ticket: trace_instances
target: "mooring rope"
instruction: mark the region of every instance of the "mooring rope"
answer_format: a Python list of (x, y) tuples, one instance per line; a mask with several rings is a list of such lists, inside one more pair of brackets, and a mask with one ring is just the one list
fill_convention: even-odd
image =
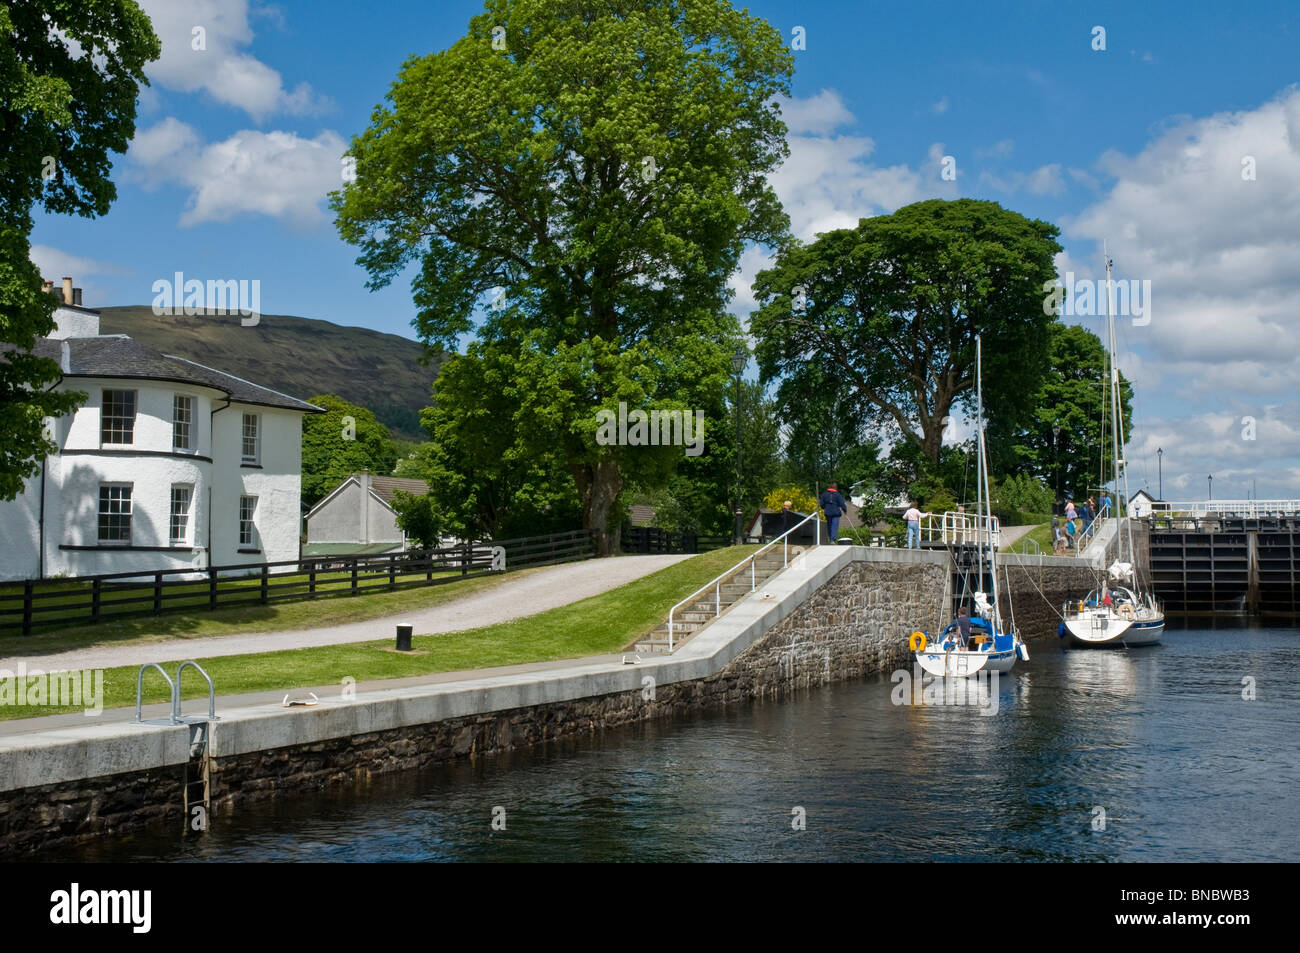
[[(1065, 620), (1063, 615), (1048, 598), (1043, 590), (1033, 578), (1032, 574), (1030, 574), (1027, 567), (1023, 566), (1019, 566), (1033, 584), (1035, 588), (1044, 602), (1063, 623)], [(1008, 591), (1008, 598), (1010, 599), (1010, 591)], [(1008, 581), (1008, 590), (1010, 589)]]

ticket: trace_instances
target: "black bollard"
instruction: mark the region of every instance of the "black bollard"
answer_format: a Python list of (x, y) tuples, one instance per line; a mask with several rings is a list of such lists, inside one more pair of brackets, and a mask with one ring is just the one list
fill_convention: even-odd
[(396, 627), (396, 651), (412, 651), (412, 642), (413, 626), (410, 624), (398, 624)]

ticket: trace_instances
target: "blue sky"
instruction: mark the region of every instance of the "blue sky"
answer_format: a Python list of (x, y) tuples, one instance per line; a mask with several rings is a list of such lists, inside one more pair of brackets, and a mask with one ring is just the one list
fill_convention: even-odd
[[(1121, 364), (1138, 387), (1131, 483), (1157, 485), (1155, 448), (1163, 447), (1166, 498), (1201, 499), (1212, 472), (1215, 497), (1300, 497), (1300, 177), (1300, 11), (1288, 4), (1131, 3), (759, 3), (748, 7), (790, 37), (803, 26), (807, 49), (797, 51), (792, 101), (785, 106), (792, 156), (772, 180), (802, 238), (929, 197), (990, 199), (1063, 228), (1060, 272), (1093, 279), (1101, 272), (1101, 238), (1108, 240), (1117, 278), (1151, 282), (1150, 321), (1120, 320)], [(164, 57), (152, 67), (132, 149), (115, 164), (119, 200), (102, 220), (42, 217), (33, 236), (33, 256), (49, 279), (72, 274), (90, 306), (150, 302), (152, 282), (181, 270), (187, 277), (260, 279), (262, 312), (295, 314), (412, 336), (409, 282), (369, 293), (353, 249), (337, 238), (323, 195), (339, 183), (340, 157), (350, 137), (364, 129), (405, 57), (443, 49), (461, 35), (482, 3), (399, 0), (369, 4), (329, 0), (140, 0), (164, 42)], [(755, 249), (733, 280), (739, 314), (749, 308), (748, 280), (766, 261)], [(203, 26), (206, 50), (192, 50), (194, 27)], [(945, 156), (955, 163), (956, 181), (942, 178)], [(1105, 51), (1093, 49), (1097, 26), (1105, 28)], [(1078, 321), (1099, 331), (1100, 319)]]

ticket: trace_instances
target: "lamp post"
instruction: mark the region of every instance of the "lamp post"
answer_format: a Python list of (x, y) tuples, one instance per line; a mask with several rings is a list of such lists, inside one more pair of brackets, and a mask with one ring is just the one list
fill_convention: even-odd
[(1207, 477), (1208, 483), (1208, 501), (1212, 501), (1212, 482), (1213, 478), (1211, 474)]
[(1061, 491), (1061, 478), (1059, 464), (1059, 434), (1061, 429), (1058, 423), (1054, 423), (1052, 428), (1054, 448), (1054, 468), (1056, 471), (1056, 494), (1057, 500), (1059, 503)]
[(742, 523), (743, 515), (741, 497), (742, 490), (741, 479), (741, 425), (740, 416), (741, 376), (748, 360), (748, 352), (744, 345), (740, 343), (731, 358), (736, 380), (735, 415), (736, 427), (736, 475), (737, 479), (735, 541), (739, 545), (743, 540), (743, 528)]
[(1157, 451), (1158, 459), (1158, 496), (1160, 500), (1163, 500), (1162, 484), (1162, 461), (1163, 449), (1158, 447)]

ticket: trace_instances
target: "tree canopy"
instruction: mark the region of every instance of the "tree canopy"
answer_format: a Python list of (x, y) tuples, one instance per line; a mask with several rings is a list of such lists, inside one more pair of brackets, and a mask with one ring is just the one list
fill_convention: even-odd
[(70, 413), (86, 395), (47, 389), (61, 377), (57, 363), (30, 355), (35, 340), (53, 331), (54, 297), (41, 291), (41, 275), (29, 258), (33, 207), (40, 204), (47, 212), (91, 216), (106, 214), (117, 193), (109, 177), (111, 152), (124, 152), (135, 131), (136, 100), (140, 85), (147, 85), (143, 66), (159, 56), (160, 44), (147, 17), (132, 0), (8, 0), (0, 6), (0, 433), (0, 499), (12, 499), (22, 490), (24, 479), (39, 473), (39, 461), (57, 449), (44, 432), (44, 419)]
[[(407, 60), (369, 128), (351, 142), (358, 177), (332, 198), (340, 234), (358, 247), (372, 287), (384, 286), (415, 261), (416, 328), (428, 347), (455, 350), (466, 334), (478, 339), (474, 358), (515, 363), (518, 381), (508, 409), (521, 458), (528, 446), (548, 442), (574, 481), (585, 525), (595, 531), (601, 553), (613, 549), (611, 517), (629, 475), (652, 448), (599, 445), (596, 440), (595, 411), (691, 405), (722, 389), (738, 328), (725, 312), (729, 279), (746, 241), (774, 244), (784, 239), (789, 223), (766, 179), (788, 152), (775, 96), (788, 93), (793, 59), (778, 30), (721, 0), (614, 0), (598, 5), (572, 0), (490, 0), (464, 37), (447, 50)], [(475, 406), (461, 403), (461, 413), (479, 414)]]
[(370, 410), (350, 403), (337, 395), (327, 394), (312, 397), (309, 402), (326, 409), (326, 413), (305, 415), (302, 428), (302, 501), (311, 507), (351, 474), (368, 470), (383, 475), (391, 473), (396, 463), (397, 451), (391, 441), (388, 429), (378, 421)]
[(973, 398), (976, 335), (983, 337), (986, 412), (1018, 422), (1032, 412), (1031, 397), (1046, 370), (1049, 326), (1057, 319), (1043, 310), (1043, 284), (1056, 276), (1053, 257), (1060, 249), (1057, 226), (1024, 217), (993, 202), (964, 199), (923, 201), (882, 216), (863, 219), (856, 228), (827, 232), (808, 245), (793, 245), (779, 256), (775, 266), (757, 275), (754, 289), (761, 306), (750, 320), (765, 381), (780, 377), (783, 403), (810, 403), (832, 374), (846, 382), (860, 420), (893, 429), (933, 462), (939, 461), (945, 419)]

